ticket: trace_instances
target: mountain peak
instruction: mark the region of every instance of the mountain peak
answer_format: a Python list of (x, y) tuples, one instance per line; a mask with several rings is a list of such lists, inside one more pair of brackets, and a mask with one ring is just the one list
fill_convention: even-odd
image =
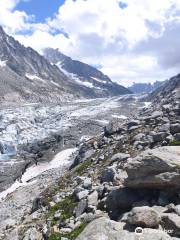
[(77, 84), (80, 86), (78, 87), (82, 86), (87, 88), (88, 94), (91, 97), (101, 97), (114, 96), (124, 94), (128, 94), (132, 92), (120, 85), (111, 81), (111, 79), (96, 68), (87, 64), (77, 60), (73, 60), (72, 58), (67, 56), (62, 53), (57, 49), (55, 49), (49, 48), (44, 50), (44, 56), (52, 63), (57, 65), (61, 71), (62, 71), (69, 77)]

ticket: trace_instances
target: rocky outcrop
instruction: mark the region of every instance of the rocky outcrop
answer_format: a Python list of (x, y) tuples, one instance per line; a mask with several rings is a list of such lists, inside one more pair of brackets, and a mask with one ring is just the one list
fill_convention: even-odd
[(179, 187), (180, 183), (180, 148), (175, 146), (169, 146), (167, 147), (162, 147), (151, 150), (147, 150), (135, 158), (128, 160), (124, 167), (127, 172), (128, 176), (125, 183), (126, 186), (136, 188), (165, 188), (169, 186), (172, 187)]

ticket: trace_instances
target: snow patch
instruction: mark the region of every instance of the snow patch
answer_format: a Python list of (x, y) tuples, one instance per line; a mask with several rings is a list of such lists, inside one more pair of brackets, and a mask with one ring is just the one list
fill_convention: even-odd
[(46, 81), (36, 75), (25, 74), (25, 76), (31, 80), (38, 80), (46, 83)]
[(123, 119), (127, 119), (128, 118), (124, 115), (112, 115), (113, 118)]
[(98, 82), (102, 83), (106, 83), (106, 80), (98, 79), (100, 78), (90, 77), (93, 79)]
[(15, 180), (17, 181), (8, 188), (8, 189), (0, 193), (0, 200), (4, 199), (7, 195), (13, 192), (20, 187), (35, 183), (35, 181), (33, 181), (29, 182), (29, 181), (47, 171), (53, 169), (65, 166), (69, 164), (70, 164), (70, 158), (74, 152), (75, 153), (77, 150), (77, 148), (69, 148), (71, 149), (67, 149), (60, 152), (49, 162), (43, 163), (38, 164), (40, 165), (34, 165), (28, 168), (21, 178), (21, 181)]
[(6, 61), (7, 63), (6, 59), (5, 61), (0, 60), (0, 67), (5, 67), (6, 65)]
[(145, 107), (148, 108), (151, 104), (151, 102), (144, 102)]

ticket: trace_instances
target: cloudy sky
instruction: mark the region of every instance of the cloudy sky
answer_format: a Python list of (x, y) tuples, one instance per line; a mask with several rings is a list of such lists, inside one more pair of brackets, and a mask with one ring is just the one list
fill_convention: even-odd
[(180, 72), (180, 0), (0, 0), (0, 25), (2, 25), (7, 33), (13, 36), (26, 46), (30, 46), (41, 53), (43, 48), (48, 47), (59, 48), (63, 53), (97, 67), (105, 73), (109, 75), (111, 79), (127, 86), (134, 82), (153, 82), (157, 80), (164, 80)]

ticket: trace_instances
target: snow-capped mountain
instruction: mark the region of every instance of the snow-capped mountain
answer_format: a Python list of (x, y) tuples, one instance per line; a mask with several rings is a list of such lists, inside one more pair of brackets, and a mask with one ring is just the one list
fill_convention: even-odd
[(87, 96), (90, 97), (100, 97), (115, 96), (123, 94), (127, 94), (131, 93), (131, 91), (120, 85), (116, 83), (112, 82), (110, 78), (102, 73), (102, 72), (91, 66), (82, 62), (75, 60), (73, 60), (69, 57), (63, 54), (57, 49), (48, 48), (44, 50), (44, 55), (52, 64), (56, 64), (63, 73), (69, 78), (70, 78), (77, 84), (81, 87), (83, 86), (88, 89), (87, 90)]
[(58, 67), (49, 63), (44, 57), (40, 55), (30, 47), (26, 48), (17, 41), (12, 37), (8, 36), (0, 26), (0, 100), (1, 104), (4, 103), (21, 102), (19, 103), (28, 102), (54, 102), (58, 101), (72, 98), (77, 96), (77, 94), (74, 90), (72, 81), (62, 72), (60, 71)]

